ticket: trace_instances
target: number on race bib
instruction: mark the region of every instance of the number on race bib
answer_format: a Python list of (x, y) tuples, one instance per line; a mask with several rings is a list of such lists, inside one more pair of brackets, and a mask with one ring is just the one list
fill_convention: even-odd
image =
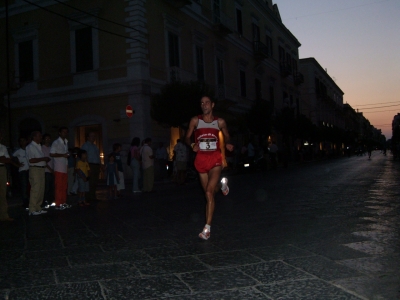
[(201, 139), (199, 145), (200, 150), (207, 151), (212, 151), (217, 149), (217, 143), (216, 139)]

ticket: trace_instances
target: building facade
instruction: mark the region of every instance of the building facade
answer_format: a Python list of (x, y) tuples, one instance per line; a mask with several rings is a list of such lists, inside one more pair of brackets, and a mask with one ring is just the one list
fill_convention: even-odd
[(343, 113), (343, 99), (344, 93), (329, 75), (314, 58), (307, 58), (303, 59), (300, 59), (300, 70), (304, 76), (304, 84), (302, 87), (302, 102), (301, 113), (307, 116), (316, 126), (336, 127), (344, 129), (345, 125)]
[[(8, 22), (9, 34), (8, 42), (0, 44), (1, 59), (0, 64), (0, 92), (5, 98), (3, 110), (11, 111), (11, 141), (15, 145), (19, 135), (26, 135), (35, 130), (49, 133), (56, 138), (58, 126), (68, 126), (70, 133), (70, 146), (79, 146), (84, 142), (86, 133), (93, 130), (99, 134), (97, 142), (103, 155), (111, 151), (112, 143), (119, 141), (127, 149), (131, 139), (136, 136), (143, 138), (150, 136), (154, 142), (169, 142), (175, 131), (160, 127), (150, 116), (150, 105), (151, 95), (159, 92), (161, 87), (167, 83), (176, 80), (184, 81), (193, 80), (203, 81), (213, 87), (219, 100), (230, 100), (234, 105), (229, 108), (232, 113), (242, 113), (249, 109), (256, 100), (270, 101), (276, 111), (290, 104), (300, 110), (300, 85), (303, 81), (302, 75), (298, 72), (300, 43), (282, 23), (277, 5), (270, 0), (173, 0), (87, 1), (9, 0), (7, 21), (5, 6), (0, 7), (0, 24), (3, 29)], [(125, 110), (129, 104), (135, 112), (131, 118), (126, 117)], [(3, 30), (0, 39), (7, 41)], [(7, 75), (10, 81), (7, 85)]]

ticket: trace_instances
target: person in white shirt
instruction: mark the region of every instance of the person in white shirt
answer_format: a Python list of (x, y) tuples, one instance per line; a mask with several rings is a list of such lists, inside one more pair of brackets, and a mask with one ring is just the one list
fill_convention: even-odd
[(68, 159), (69, 155), (68, 146), (68, 141), (66, 138), (68, 135), (68, 129), (65, 127), (59, 127), (59, 138), (53, 142), (50, 151), (50, 156), (54, 158), (54, 168), (55, 190), (55, 197), (56, 209), (61, 210), (72, 207), (66, 203), (67, 198), (68, 178), (67, 170), (68, 168)]
[(19, 169), (19, 182), (20, 186), (19, 186), (21, 194), (22, 202), (22, 206), (25, 208), (29, 208), (29, 194), (28, 190), (29, 180), (29, 164), (27, 159), (26, 154), (27, 139), (24, 137), (20, 137), (19, 140), (20, 149), (16, 150), (13, 154), (13, 157), (17, 158), (19, 163), (22, 165)]
[(46, 164), (45, 171), (45, 188), (44, 201), (47, 205), (51, 205), (54, 201), (55, 194), (54, 183), (54, 158), (50, 157), (51, 137), (49, 134), (44, 134), (43, 137), (42, 151), (45, 156), (50, 158), (50, 161)]
[(29, 215), (39, 215), (48, 212), (41, 209), (41, 205), (43, 201), (44, 196), (45, 184), (45, 169), (46, 163), (50, 161), (50, 157), (45, 157), (41, 149), (42, 134), (38, 131), (34, 131), (31, 135), (32, 140), (30, 144), (26, 147), (26, 154), (29, 164), (29, 181), (31, 186), (29, 206)]
[(152, 142), (151, 138), (147, 138), (144, 140), (144, 144), (141, 150), (142, 163), (143, 173), (143, 192), (152, 192), (154, 183), (154, 158), (153, 151), (151, 147), (151, 142)]
[(6, 196), (7, 192), (7, 173), (6, 164), (12, 164), (19, 168), (22, 164), (17, 164), (10, 159), (7, 148), (3, 145), (2, 146), (1, 142), (3, 138), (3, 134), (0, 130), (0, 221), (12, 221), (15, 219), (10, 218), (8, 214), (8, 209)]

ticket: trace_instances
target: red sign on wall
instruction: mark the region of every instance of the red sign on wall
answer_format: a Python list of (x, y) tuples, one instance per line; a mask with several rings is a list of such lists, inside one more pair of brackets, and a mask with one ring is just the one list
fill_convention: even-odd
[(126, 108), (126, 114), (128, 118), (131, 118), (133, 116), (134, 112), (133, 108), (129, 105), (127, 105)]

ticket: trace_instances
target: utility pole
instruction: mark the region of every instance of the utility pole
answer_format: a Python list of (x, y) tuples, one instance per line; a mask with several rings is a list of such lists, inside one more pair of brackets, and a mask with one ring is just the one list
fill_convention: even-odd
[(8, 5), (8, 0), (5, 0), (5, 10), (6, 24), (5, 28), (6, 32), (5, 31), (6, 41), (6, 66), (7, 86), (7, 93), (6, 91), (8, 110), (8, 124), (9, 130), (8, 129), (9, 138), (9, 147), (12, 148), (12, 142), (11, 133), (12, 129), (11, 128), (12, 124), (11, 119), (11, 115), (10, 94), (11, 87), (10, 76), (10, 64), (9, 59), (10, 61), (9, 46), (9, 26)]

